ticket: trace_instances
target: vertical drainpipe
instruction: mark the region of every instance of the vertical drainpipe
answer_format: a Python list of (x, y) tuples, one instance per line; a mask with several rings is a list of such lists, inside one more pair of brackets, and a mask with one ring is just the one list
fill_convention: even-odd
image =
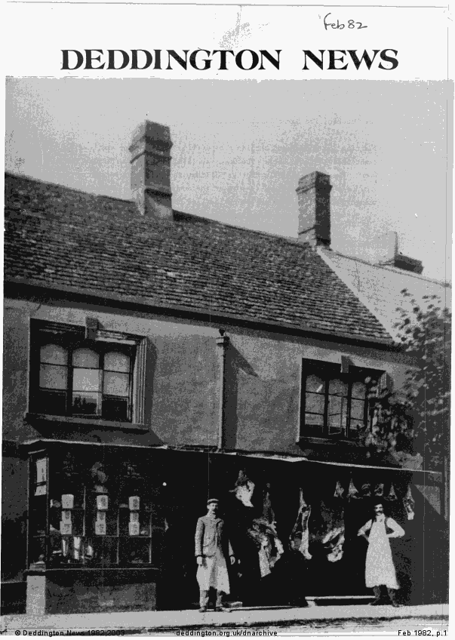
[(216, 338), (216, 343), (219, 348), (218, 350), (219, 360), (219, 411), (218, 434), (218, 450), (223, 450), (225, 443), (226, 413), (226, 405), (227, 401), (226, 394), (226, 358), (227, 350), (230, 340), (226, 334), (224, 329), (219, 329), (220, 337)]

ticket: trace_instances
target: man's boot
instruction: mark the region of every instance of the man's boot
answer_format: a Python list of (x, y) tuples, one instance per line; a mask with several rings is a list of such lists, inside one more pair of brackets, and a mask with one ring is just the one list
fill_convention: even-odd
[(209, 591), (207, 590), (202, 590), (201, 588), (200, 593), (200, 607), (199, 611), (202, 613), (206, 612), (207, 610), (208, 605), (209, 601)]
[(372, 588), (374, 589), (373, 590), (375, 598), (370, 604), (373, 606), (376, 606), (380, 604), (381, 602), (381, 588), (380, 586), (376, 586)]
[(229, 607), (225, 605), (224, 600), (224, 595), (222, 591), (217, 591), (217, 595), (216, 604), (215, 610), (219, 612), (222, 611), (228, 612), (231, 611)]
[(400, 604), (397, 602), (396, 597), (396, 590), (394, 589), (388, 588), (388, 593), (391, 603), (393, 607), (400, 607)]

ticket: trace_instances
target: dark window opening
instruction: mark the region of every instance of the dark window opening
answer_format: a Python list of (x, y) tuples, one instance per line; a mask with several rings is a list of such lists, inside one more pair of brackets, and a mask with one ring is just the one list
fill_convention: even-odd
[(312, 437), (357, 439), (368, 426), (368, 393), (370, 381), (379, 379), (381, 372), (351, 367), (349, 373), (340, 373), (340, 367), (329, 363), (325, 363), (304, 361), (302, 369), (302, 387), (300, 437)]

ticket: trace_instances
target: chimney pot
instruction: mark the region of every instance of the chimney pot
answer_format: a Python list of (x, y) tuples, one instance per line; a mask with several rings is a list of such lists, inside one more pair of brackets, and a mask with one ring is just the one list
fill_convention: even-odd
[(331, 227), (330, 214), (330, 192), (332, 188), (330, 181), (330, 176), (318, 171), (316, 171), (300, 178), (296, 191), (298, 199), (299, 215), (298, 237), (301, 241), (306, 242), (314, 246), (330, 246), (331, 238), (330, 231)]
[(173, 220), (172, 197), (170, 178), (171, 151), (172, 144), (169, 127), (147, 120), (135, 129), (129, 149), (131, 156), (131, 187), (133, 197), (137, 204), (140, 214), (159, 220)]

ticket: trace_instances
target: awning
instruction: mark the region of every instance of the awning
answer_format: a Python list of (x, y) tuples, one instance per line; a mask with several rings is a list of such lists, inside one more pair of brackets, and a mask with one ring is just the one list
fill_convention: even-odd
[(412, 474), (418, 478), (420, 476), (423, 483), (428, 479), (436, 483), (443, 483), (442, 472), (420, 469), (351, 463), (332, 461), (308, 459), (307, 457), (263, 452), (229, 451), (223, 451), (211, 449), (203, 447), (182, 447), (170, 445), (160, 445), (154, 446), (134, 445), (119, 443), (106, 443), (59, 439), (54, 439), (38, 438), (40, 439), (30, 440), (23, 443), (23, 446), (40, 443), (61, 443), (71, 445), (79, 445), (139, 449), (151, 451), (173, 451), (183, 453), (198, 453), (208, 454), (216, 456), (227, 456), (241, 458), (249, 458), (278, 461), (292, 463), (312, 464), (342, 467), (353, 469), (378, 470), (392, 472)]
[(314, 464), (343, 467), (355, 469), (365, 469), (417, 474), (424, 476), (428, 476), (435, 482), (442, 482), (442, 473), (437, 471), (399, 467), (394, 467), (353, 463), (308, 459), (307, 457), (260, 453), (232, 452), (218, 452), (224, 455), (253, 458), (260, 458), (266, 460), (276, 460), (294, 463), (299, 462)]

